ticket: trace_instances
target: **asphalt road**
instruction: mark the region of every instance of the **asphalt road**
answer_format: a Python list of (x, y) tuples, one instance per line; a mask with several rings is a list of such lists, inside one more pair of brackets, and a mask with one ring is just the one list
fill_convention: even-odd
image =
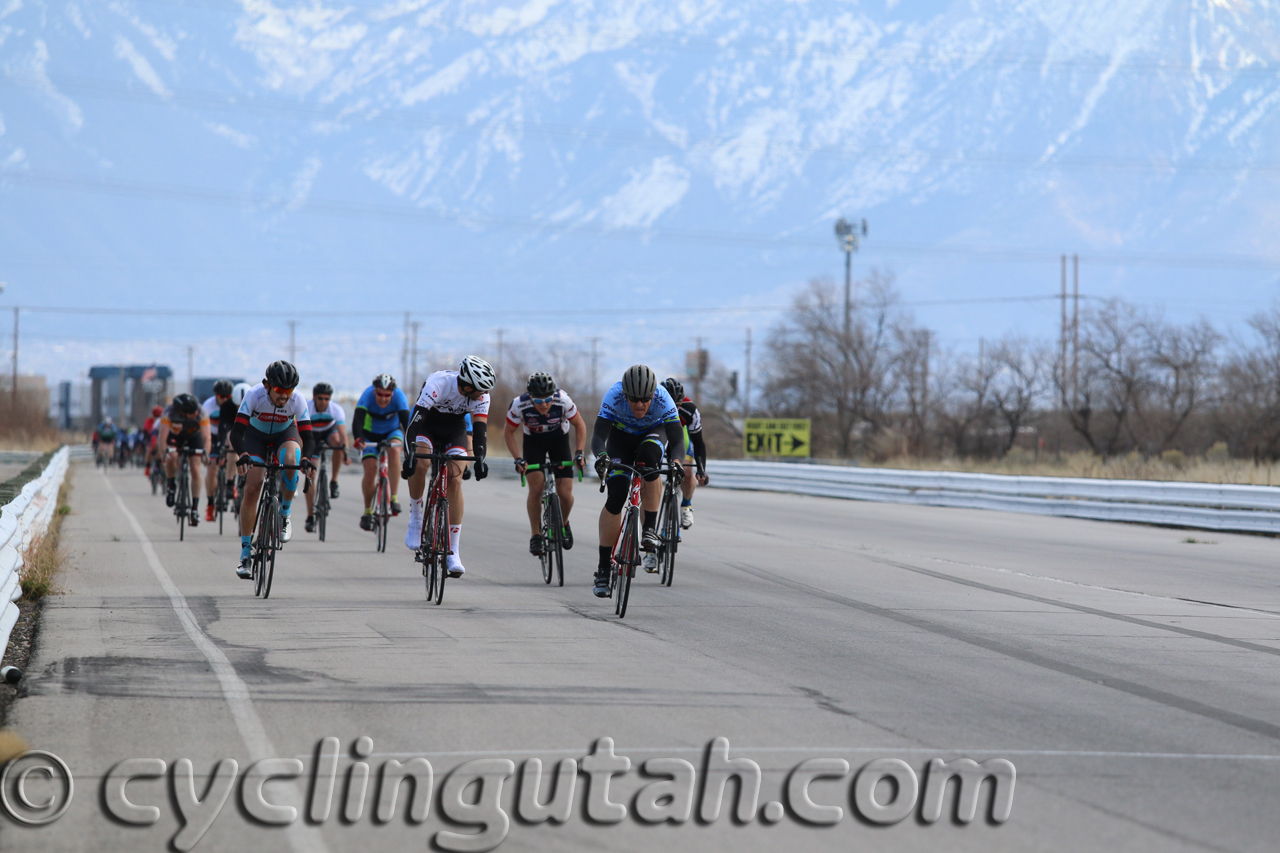
[[(199, 799), (218, 760), (235, 758), (239, 776), (194, 850), (365, 851), (462, 848), (481, 828), (505, 850), (1273, 850), (1280, 835), (1280, 544), (1270, 539), (965, 510), (862, 503), (791, 495), (702, 490), (670, 590), (639, 577), (625, 621), (589, 593), (599, 492), (582, 483), (565, 588), (546, 587), (527, 548), (522, 491), (510, 479), (468, 484), (462, 555), (469, 574), (447, 586), (443, 606), (428, 604), (397, 518), (388, 554), (375, 554), (372, 536), (357, 529), (358, 480), (346, 476), (326, 544), (300, 531), (280, 555), (271, 599), (259, 600), (233, 573), (237, 541), (203, 524), (180, 543), (171, 515), (138, 474), (78, 467), (64, 533), (70, 556), (66, 594), (51, 600), (14, 724), (32, 747), (56, 752), (75, 773), (75, 797), (60, 820), (31, 829), (0, 820), (0, 846), (7, 850), (165, 850), (182, 825), (178, 759), (191, 759)], [(579, 775), (566, 822), (528, 823), (516, 803), (525, 759), (582, 759), (605, 736), (631, 768), (612, 778), (607, 800), (628, 806), (619, 823), (601, 799), (603, 772)], [(973, 822), (957, 820), (950, 785), (940, 821), (928, 821), (929, 763), (966, 758), (1017, 768), (1009, 819), (991, 821), (987, 781)], [(329, 817), (269, 827), (255, 818), (249, 764), (264, 758), (301, 759), (302, 777), (266, 782), (264, 801), (307, 809), (325, 785), (317, 745), (327, 736), (341, 743)], [(759, 807), (744, 824), (730, 819), (738, 785), (729, 783), (718, 820), (699, 820), (709, 742), (727, 737), (729, 758), (751, 758), (762, 770)], [(424, 824), (406, 820), (407, 784), (391, 821), (376, 821), (380, 767), (419, 756), (434, 768), (434, 792)], [(916, 774), (919, 796), (882, 781), (876, 801), (905, 805), (902, 821), (881, 826), (857, 815), (853, 776), (876, 759), (899, 759)], [(169, 776), (127, 782), (128, 801), (158, 807), (158, 822), (138, 827), (110, 818), (107, 772), (125, 759), (163, 759)], [(809, 759), (835, 759), (836, 774), (797, 792), (792, 769)], [(803, 821), (805, 796), (819, 806), (841, 806), (838, 824), (822, 826)], [(363, 735), (373, 778), (363, 799), (352, 749)], [(676, 812), (691, 798), (693, 816), (684, 822), (648, 823), (635, 813)], [(37, 805), (56, 787), (37, 772), (27, 779)], [(348, 795), (359, 817), (341, 817)]]

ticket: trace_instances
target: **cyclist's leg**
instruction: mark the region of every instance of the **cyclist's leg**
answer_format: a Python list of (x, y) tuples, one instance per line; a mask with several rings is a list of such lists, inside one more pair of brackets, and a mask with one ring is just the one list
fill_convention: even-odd
[(376, 439), (366, 438), (366, 443), (362, 452), (362, 464), (363, 468), (362, 491), (364, 500), (365, 514), (372, 513), (372, 505), (376, 488), (377, 468), (377, 458)]
[(219, 466), (219, 458), (221, 453), (221, 449), (215, 437), (213, 444), (212, 451), (205, 465), (206, 483), (206, 496), (211, 503), (215, 497), (217, 482), (217, 470)]
[[(599, 555), (594, 593), (599, 597), (608, 596), (608, 577), (611, 564), (611, 553), (621, 528), (623, 508), (628, 496), (630, 475), (621, 471), (611, 471), (606, 478), (607, 499), (601, 510), (598, 524), (599, 538)], [(606, 451), (612, 461), (632, 465), (641, 437), (615, 430), (609, 434)]]
[(565, 467), (564, 463), (571, 462), (573, 458), (567, 433), (559, 432), (554, 435), (548, 451), (549, 463), (556, 479), (555, 485), (559, 499), (562, 522), (567, 523), (574, 501), (572, 488), (573, 480), (573, 467)]
[(338, 473), (344, 462), (346, 457), (345, 446), (338, 434), (338, 430), (334, 429), (329, 432), (327, 439), (327, 443), (332, 449), (330, 454), (331, 470), (331, 481), (336, 483), (338, 478)]
[(526, 502), (526, 508), (532, 534), (536, 536), (540, 534), (541, 514), (541, 494), (545, 478), (543, 470), (527, 471), (526, 477), (528, 492)]
[(404, 437), (402, 430), (397, 429), (387, 437), (392, 447), (388, 447), (388, 470), (390, 494), (390, 499), (398, 503), (399, 489), (401, 477), (401, 464), (402, 458), (401, 453)]
[(659, 472), (665, 450), (665, 435), (655, 431), (643, 436), (636, 450), (634, 463), (637, 468), (646, 471), (641, 493), (643, 509), (645, 510), (645, 529), (651, 529), (653, 525), (649, 517), (651, 513), (656, 521), (656, 514), (660, 506), (662, 487)]
[[(306, 491), (305, 496), (306, 510), (308, 518), (312, 517), (314, 513), (314, 507), (316, 490), (313, 484), (313, 488)], [(310, 457), (313, 464), (319, 467), (319, 454), (317, 453)]]

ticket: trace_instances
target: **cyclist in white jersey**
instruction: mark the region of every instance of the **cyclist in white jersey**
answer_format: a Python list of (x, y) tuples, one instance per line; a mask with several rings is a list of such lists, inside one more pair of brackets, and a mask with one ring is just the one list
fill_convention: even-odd
[[(327, 446), (331, 451), (331, 478), (329, 483), (330, 499), (337, 499), (339, 495), (338, 474), (345, 458), (346, 426), (345, 412), (339, 403), (332, 401), (333, 388), (329, 383), (321, 382), (313, 386), (313, 397), (308, 405), (311, 420), (315, 455), (312, 460), (318, 464), (320, 447)], [(314, 506), (315, 492), (310, 490), (306, 492), (307, 516), (304, 529), (308, 532), (315, 532)], [(316, 488), (326, 488), (325, 484), (319, 482)]]
[[(428, 377), (415, 404), (406, 436), (411, 450), (406, 456), (403, 474), (408, 481), (411, 501), (409, 527), (405, 541), (407, 547), (415, 551), (420, 545), (424, 508), (423, 498), (431, 465), (417, 465), (416, 453), (431, 453), (435, 447), (452, 456), (467, 456), (466, 415), (471, 415), (473, 432), (474, 477), (478, 481), (487, 477), (487, 420), (490, 402), (489, 393), (496, 383), (496, 374), (487, 362), (475, 356), (467, 356), (456, 371), (439, 371)], [(445, 561), (450, 578), (460, 578), (465, 571), (460, 559), (460, 537), (463, 514), (462, 482), (463, 468), (462, 463), (450, 462), (447, 489), (450, 528), (450, 552)]]
[(206, 492), (208, 498), (205, 520), (211, 522), (215, 520), (216, 511), (215, 502), (218, 468), (226, 464), (228, 457), (234, 469), (235, 463), (235, 454), (226, 443), (238, 409), (237, 405), (232, 402), (231, 396), (234, 386), (230, 380), (223, 379), (215, 382), (213, 388), (213, 395), (205, 400), (202, 407), (209, 418), (212, 443), (211, 452), (207, 461)]
[[(543, 544), (541, 532), (541, 497), (547, 472), (554, 476), (563, 518), (562, 541), (566, 551), (574, 546), (569, 517), (573, 504), (573, 471), (567, 464), (572, 459), (581, 470), (585, 465), (586, 423), (573, 401), (557, 384), (551, 374), (540, 372), (529, 376), (526, 393), (514, 398), (507, 413), (504, 440), (514, 460), (517, 473), (524, 474), (528, 464), (538, 465), (540, 469), (527, 473), (528, 494), (526, 504), (531, 528), (530, 553), (541, 556)], [(571, 457), (568, 435), (571, 424), (575, 435), (576, 454)], [(517, 448), (515, 436), (518, 431), (523, 433), (523, 450)]]

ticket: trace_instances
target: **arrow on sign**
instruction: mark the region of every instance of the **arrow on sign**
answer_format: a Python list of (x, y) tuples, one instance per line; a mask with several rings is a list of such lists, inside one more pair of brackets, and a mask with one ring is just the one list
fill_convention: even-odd
[(793, 435), (790, 436), (791, 446), (791, 451), (795, 451), (799, 448), (805, 446), (806, 442)]

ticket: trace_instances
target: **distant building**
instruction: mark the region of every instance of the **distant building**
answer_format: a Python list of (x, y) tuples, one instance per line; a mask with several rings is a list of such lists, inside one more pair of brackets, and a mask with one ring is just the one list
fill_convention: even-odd
[(154, 405), (164, 405), (170, 397), (173, 371), (166, 365), (147, 365), (104, 365), (92, 367), (88, 373), (92, 384), (91, 397), (90, 422), (95, 425), (108, 415), (121, 425), (141, 426)]

